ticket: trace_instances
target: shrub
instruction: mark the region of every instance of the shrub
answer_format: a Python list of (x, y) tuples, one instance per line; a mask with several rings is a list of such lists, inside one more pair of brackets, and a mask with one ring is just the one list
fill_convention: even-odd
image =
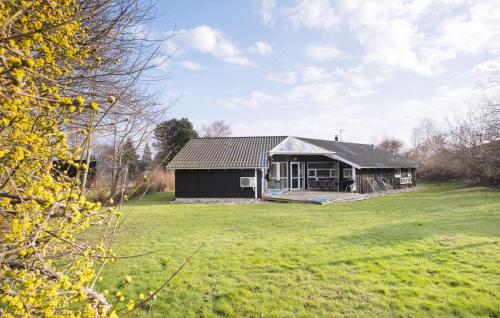
[[(80, 191), (78, 185), (78, 177), (71, 178), (63, 172), (54, 174), (54, 158), (75, 165), (80, 171), (86, 171), (87, 167), (72, 161), (82, 156), (82, 149), (68, 147), (63, 127), (66, 122), (78, 114), (92, 116), (98, 105), (94, 102), (90, 103), (81, 96), (71, 95), (68, 78), (73, 72), (73, 65), (80, 65), (92, 56), (92, 48), (86, 42), (89, 37), (81, 24), (76, 0), (26, 1), (0, 1), (0, 216), (0, 317), (54, 317), (109, 316), (106, 300), (89, 288), (94, 277), (93, 265), (95, 259), (107, 255), (102, 241), (92, 245), (78, 241), (76, 234), (90, 225), (92, 221), (105, 214), (100, 211), (100, 204), (87, 201)], [(65, 263), (64, 269), (56, 266), (56, 261), (63, 259)], [(82, 130), (82, 136), (87, 136), (89, 130)]]

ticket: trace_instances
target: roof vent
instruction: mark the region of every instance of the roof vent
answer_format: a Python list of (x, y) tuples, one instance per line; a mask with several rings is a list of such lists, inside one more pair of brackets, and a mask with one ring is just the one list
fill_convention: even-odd
[(335, 141), (339, 141), (338, 135), (335, 135), (334, 139)]

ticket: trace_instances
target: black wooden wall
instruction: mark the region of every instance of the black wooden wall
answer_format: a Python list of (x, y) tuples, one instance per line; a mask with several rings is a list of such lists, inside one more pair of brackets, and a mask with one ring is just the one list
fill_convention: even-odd
[[(175, 170), (175, 194), (177, 198), (254, 198), (255, 194), (253, 188), (240, 188), (240, 177), (255, 177), (255, 169), (194, 169), (192, 170)], [(258, 196), (260, 198), (262, 174), (260, 168), (257, 171), (257, 190)]]
[(416, 186), (416, 168), (408, 168), (411, 169), (407, 172), (411, 173), (412, 179), (412, 184), (402, 185), (399, 183), (399, 179), (395, 177), (395, 169), (386, 168), (388, 169), (376, 168), (378, 169), (356, 169), (356, 189), (358, 193), (368, 193), (372, 192), (372, 188), (366, 180), (366, 178), (372, 177), (373, 178), (382, 177), (392, 185), (393, 185), (395, 189), (400, 189), (406, 187), (412, 187)]

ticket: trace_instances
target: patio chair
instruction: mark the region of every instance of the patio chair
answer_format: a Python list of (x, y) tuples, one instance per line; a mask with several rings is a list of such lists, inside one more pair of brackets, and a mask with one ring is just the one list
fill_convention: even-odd
[(327, 180), (326, 183), (326, 188), (331, 191), (335, 191), (336, 189), (336, 180)]
[(318, 184), (319, 189), (323, 190), (327, 189), (327, 181), (325, 180), (320, 180), (319, 179)]
[(309, 186), (313, 189), (318, 189), (320, 188), (320, 184), (319, 184), (318, 180), (311, 180), (312, 182), (311, 181), (311, 186)]

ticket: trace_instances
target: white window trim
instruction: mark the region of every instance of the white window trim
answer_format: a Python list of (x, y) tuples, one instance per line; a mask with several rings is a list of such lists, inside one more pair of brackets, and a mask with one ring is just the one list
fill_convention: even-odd
[[(278, 180), (282, 178), (288, 178), (288, 167), (287, 162), (283, 161), (281, 162), (272, 162), (271, 166), (272, 165), (276, 165), (277, 166), (276, 173), (277, 171), (277, 175), (275, 176), (273, 176), (270, 178)], [(282, 175), (281, 166), (283, 164), (285, 164), (287, 170), (286, 172), (286, 176), (280, 176)], [(271, 170), (272, 172), (272, 167)]]
[[(334, 160), (333, 168), (319, 168), (321, 169), (313, 168), (309, 168), (310, 163), (311, 164), (326, 163), (324, 162), (308, 162), (307, 165), (307, 169), (308, 173), (307, 177), (313, 179), (324, 179), (335, 178), (339, 178), (339, 164), (335, 165), (335, 161)], [(317, 170), (329, 170), (329, 177), (318, 177), (317, 174)], [(315, 176), (309, 176), (309, 171), (314, 171)], [(334, 167), (337, 166), (337, 168)]]
[(395, 171), (395, 177), (397, 178), (401, 178), (401, 168), (396, 168)]

